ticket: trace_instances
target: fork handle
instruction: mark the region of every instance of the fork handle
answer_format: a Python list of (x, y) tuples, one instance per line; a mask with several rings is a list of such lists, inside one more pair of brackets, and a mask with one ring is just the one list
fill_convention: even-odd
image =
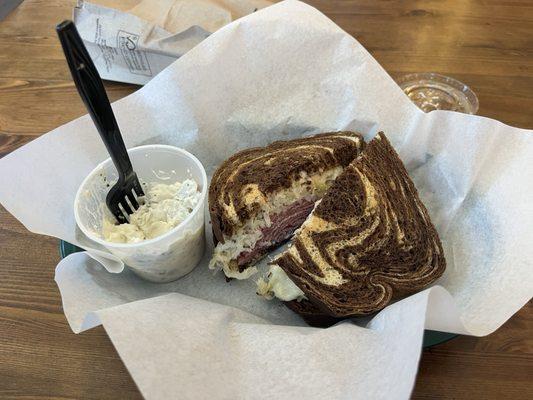
[(125, 180), (134, 172), (121, 134), (101, 79), (98, 72), (91, 59), (73, 22), (69, 20), (65, 20), (56, 27), (57, 32), (74, 81), (78, 91), (114, 163), (119, 175), (119, 180)]

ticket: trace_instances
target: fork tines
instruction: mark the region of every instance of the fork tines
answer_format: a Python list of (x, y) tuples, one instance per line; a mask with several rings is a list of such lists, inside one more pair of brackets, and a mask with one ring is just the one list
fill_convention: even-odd
[(108, 207), (120, 224), (129, 222), (129, 215), (136, 211), (139, 207), (139, 198), (144, 196), (144, 192), (136, 176), (132, 179), (127, 179), (128, 183), (120, 182), (120, 181), (111, 188), (106, 198), (106, 202)]

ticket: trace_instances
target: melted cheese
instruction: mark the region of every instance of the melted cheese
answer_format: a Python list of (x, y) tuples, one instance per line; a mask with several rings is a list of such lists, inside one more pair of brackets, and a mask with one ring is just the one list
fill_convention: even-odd
[(261, 278), (257, 282), (257, 293), (262, 296), (268, 299), (271, 299), (275, 297), (283, 301), (301, 300), (306, 298), (304, 293), (287, 275), (278, 265), (271, 265), (266, 279)]

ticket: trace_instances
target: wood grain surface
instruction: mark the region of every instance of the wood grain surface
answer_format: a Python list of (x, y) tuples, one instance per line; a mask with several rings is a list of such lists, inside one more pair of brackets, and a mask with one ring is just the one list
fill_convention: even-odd
[[(408, 1), (341, 0), (311, 0), (313, 4), (361, 42), (393, 77), (412, 72), (438, 72), (455, 77), (471, 86), (480, 99), (479, 114), (519, 127), (533, 129), (533, 0), (430, 0)], [(4, 399), (133, 399), (141, 397), (102, 327), (76, 336), (71, 332), (62, 311), (60, 295), (53, 280), (55, 265), (59, 260), (57, 239), (31, 234), (5, 210), (0, 207), (0, 398)], [(73, 85), (54, 32), (55, 23), (71, 16), (73, 0), (26, 0), (0, 23), (0, 157), (5, 155), (42, 134), (85, 113), (84, 108)], [(423, 352), (413, 399), (533, 399), (533, 306), (530, 302), (494, 334), (483, 338), (461, 337)], [(136, 86), (108, 82), (106, 86), (112, 101), (136, 91)]]

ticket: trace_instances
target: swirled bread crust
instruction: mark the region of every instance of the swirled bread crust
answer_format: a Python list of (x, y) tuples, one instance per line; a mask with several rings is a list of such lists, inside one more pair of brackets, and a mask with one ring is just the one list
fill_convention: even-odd
[(440, 240), (425, 208), (399, 157), (383, 133), (379, 133), (367, 146), (364, 152), (345, 169), (328, 190), (322, 200), (294, 238), (292, 246), (275, 261), (305, 294), (307, 298), (325, 313), (335, 317), (366, 315), (380, 310), (395, 299), (420, 290), (435, 281), (445, 271), (445, 260)]
[(329, 327), (339, 322), (342, 319), (334, 317), (327, 314), (311, 302), (304, 299), (300, 301), (292, 300), (294, 301), (285, 302), (285, 305), (294, 312), (300, 315), (305, 322), (309, 325), (315, 327), (320, 327), (324, 328)]
[(365, 143), (360, 134), (351, 132), (332, 132), (319, 134), (311, 137), (287, 141), (279, 141), (265, 147), (248, 149), (235, 154), (227, 160), (216, 170), (210, 185), (208, 199), (213, 231), (216, 240), (223, 243), (225, 237), (231, 236), (239, 226), (259, 213), (268, 201), (268, 197), (273, 193), (287, 188), (304, 173), (308, 176), (339, 166), (345, 167), (357, 156)]

